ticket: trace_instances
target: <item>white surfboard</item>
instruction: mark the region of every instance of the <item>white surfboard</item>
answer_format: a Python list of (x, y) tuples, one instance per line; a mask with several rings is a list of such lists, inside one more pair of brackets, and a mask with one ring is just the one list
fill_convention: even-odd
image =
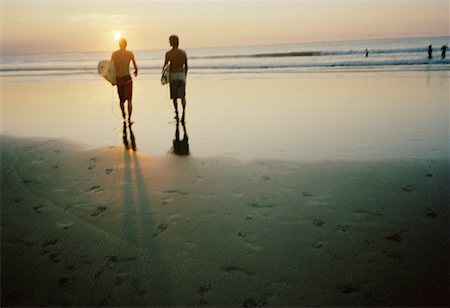
[(163, 67), (163, 69), (161, 79), (161, 84), (164, 85), (168, 83), (169, 83), (170, 79), (170, 62)]
[(103, 60), (98, 63), (98, 73), (102, 76), (113, 85), (116, 85), (116, 74), (114, 62), (109, 60)]

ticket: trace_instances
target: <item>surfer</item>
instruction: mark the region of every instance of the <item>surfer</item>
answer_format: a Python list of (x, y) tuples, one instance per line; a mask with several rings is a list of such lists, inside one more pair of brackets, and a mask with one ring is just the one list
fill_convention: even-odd
[(119, 45), (120, 49), (114, 52), (111, 57), (111, 61), (113, 61), (115, 66), (117, 82), (117, 88), (120, 102), (120, 106), (122, 113), (124, 124), (126, 121), (125, 102), (128, 101), (127, 107), (128, 115), (128, 125), (134, 124), (131, 122), (132, 106), (132, 87), (133, 89), (132, 79), (130, 73), (130, 62), (132, 62), (134, 67), (134, 76), (138, 76), (138, 68), (135, 59), (134, 54), (130, 51), (126, 50), (127, 42), (125, 38), (119, 39)]
[(448, 47), (446, 46), (448, 45), (443, 45), (441, 48), (441, 57), (443, 60), (446, 56), (446, 51)]
[(185, 51), (178, 48), (179, 44), (179, 38), (175, 35), (171, 35), (169, 38), (169, 42), (172, 49), (165, 53), (165, 61), (163, 67), (164, 72), (164, 66), (170, 63), (170, 73), (169, 77), (170, 83), (170, 97), (173, 101), (176, 116), (175, 117), (178, 121), (178, 110), (177, 99), (181, 99), (183, 110), (183, 114), (181, 120), (183, 123), (185, 120), (185, 114), (186, 104), (185, 93), (186, 77), (188, 69), (187, 56)]
[(428, 48), (428, 58), (431, 59), (432, 59), (432, 54), (433, 48), (432, 50), (432, 45), (429, 45)]

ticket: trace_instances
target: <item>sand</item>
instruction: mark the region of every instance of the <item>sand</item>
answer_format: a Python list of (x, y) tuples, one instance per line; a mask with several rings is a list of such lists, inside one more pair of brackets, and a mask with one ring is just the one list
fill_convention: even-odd
[[(111, 92), (101, 90), (96, 82), (51, 82), (2, 85), (1, 186), (1, 306), (417, 306), (448, 306), (449, 268), (448, 107), (445, 103), (448, 80), (437, 78), (373, 78), (288, 78), (284, 80), (252, 77), (229, 80), (195, 80), (190, 83), (192, 105), (186, 125), (189, 134), (190, 156), (171, 154), (175, 125), (171, 121), (172, 111), (164, 105), (165, 93), (153, 83), (147, 83), (154, 92), (136, 88), (136, 123), (133, 127), (137, 151), (123, 146), (121, 123), (110, 110)], [(300, 101), (294, 106), (288, 102), (292, 94), (284, 91), (294, 84), (303, 84), (302, 90), (315, 104), (309, 109)], [(224, 89), (215, 106), (207, 106), (209, 94), (226, 86), (238, 87), (243, 99), (225, 104), (228, 98), (238, 98)], [(274, 109), (264, 107), (277, 98), (285, 106), (274, 120)], [(331, 101), (321, 88), (321, 83), (334, 90)], [(258, 107), (257, 119), (249, 120), (258, 100), (265, 103)], [(370, 93), (370, 98), (361, 105), (357, 104), (363, 93)], [(257, 92), (275, 82), (278, 90)], [(75, 95), (63, 97), (61, 92), (78, 89)], [(229, 117), (240, 103), (243, 111)], [(347, 91), (357, 86), (353, 96)], [(413, 84), (421, 87), (407, 90)], [(434, 91), (420, 94), (426, 88)]]

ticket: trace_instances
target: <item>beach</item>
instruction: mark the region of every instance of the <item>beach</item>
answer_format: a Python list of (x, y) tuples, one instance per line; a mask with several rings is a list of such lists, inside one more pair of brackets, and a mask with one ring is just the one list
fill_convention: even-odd
[(176, 155), (174, 147), (177, 127), (166, 87), (160, 86), (157, 76), (149, 75), (134, 79), (134, 125), (125, 131), (126, 147), (115, 89), (102, 80), (51, 80), (1, 83), (1, 218), (2, 306), (106, 306), (110, 307), (161, 306), (448, 306), (449, 239), (448, 152), (449, 148), (448, 71), (418, 71), (412, 72), (254, 73), (218, 75), (194, 74), (188, 77), (186, 125), (178, 124), (179, 138), (189, 144), (189, 155)]

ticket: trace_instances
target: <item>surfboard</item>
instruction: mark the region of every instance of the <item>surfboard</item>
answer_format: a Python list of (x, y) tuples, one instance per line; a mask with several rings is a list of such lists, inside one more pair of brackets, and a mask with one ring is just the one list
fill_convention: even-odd
[(109, 60), (103, 60), (98, 63), (98, 73), (113, 85), (116, 85), (116, 74), (114, 62)]
[(170, 79), (170, 62), (163, 67), (163, 69), (161, 79), (161, 84), (164, 85), (168, 83), (169, 83)]

